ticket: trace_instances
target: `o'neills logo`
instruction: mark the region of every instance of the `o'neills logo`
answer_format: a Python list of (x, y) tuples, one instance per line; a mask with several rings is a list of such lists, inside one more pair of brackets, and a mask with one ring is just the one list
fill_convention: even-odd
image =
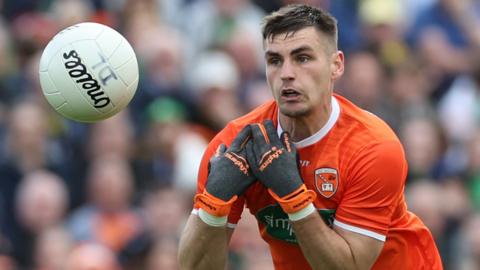
[(87, 71), (86, 66), (82, 62), (78, 54), (75, 50), (72, 50), (68, 53), (63, 53), (63, 58), (68, 61), (65, 62), (65, 67), (68, 71), (70, 77), (74, 79), (76, 83), (80, 84), (83, 89), (87, 91), (87, 94), (94, 103), (94, 108), (102, 108), (106, 106), (111, 103), (110, 99), (102, 90), (100, 85), (96, 79), (89, 73)]

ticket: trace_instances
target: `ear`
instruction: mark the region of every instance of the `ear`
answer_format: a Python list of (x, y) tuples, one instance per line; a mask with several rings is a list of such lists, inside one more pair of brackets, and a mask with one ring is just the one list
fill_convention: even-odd
[(338, 79), (343, 75), (344, 71), (344, 54), (342, 51), (338, 50), (332, 54), (331, 65), (331, 77), (332, 81), (336, 81)]

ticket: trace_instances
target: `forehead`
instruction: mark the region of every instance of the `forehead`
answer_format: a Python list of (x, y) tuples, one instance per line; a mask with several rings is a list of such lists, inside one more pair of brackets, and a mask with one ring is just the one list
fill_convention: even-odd
[(273, 38), (268, 38), (264, 40), (264, 51), (271, 51), (279, 53), (283, 52), (287, 52), (303, 46), (309, 46), (307, 47), (322, 49), (326, 41), (326, 37), (318, 31), (313, 27), (309, 27), (301, 29), (295, 32), (283, 33), (275, 35)]

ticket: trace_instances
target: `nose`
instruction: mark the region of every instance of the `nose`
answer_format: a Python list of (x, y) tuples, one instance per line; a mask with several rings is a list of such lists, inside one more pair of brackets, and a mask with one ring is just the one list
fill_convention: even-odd
[(284, 61), (282, 67), (281, 66), (280, 78), (285, 81), (293, 80), (295, 77), (295, 73), (294, 68), (291, 62), (289, 61)]

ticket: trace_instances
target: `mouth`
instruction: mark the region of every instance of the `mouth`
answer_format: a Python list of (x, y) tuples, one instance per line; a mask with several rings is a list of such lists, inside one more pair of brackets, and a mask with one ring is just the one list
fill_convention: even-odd
[(300, 95), (300, 94), (297, 90), (289, 88), (290, 89), (283, 89), (281, 92), (281, 96), (286, 97), (295, 97)]
[(288, 100), (292, 100), (292, 101), (296, 99), (301, 95), (299, 91), (296, 90), (291, 88), (286, 88), (288, 89), (283, 89), (281, 92), (281, 97)]

